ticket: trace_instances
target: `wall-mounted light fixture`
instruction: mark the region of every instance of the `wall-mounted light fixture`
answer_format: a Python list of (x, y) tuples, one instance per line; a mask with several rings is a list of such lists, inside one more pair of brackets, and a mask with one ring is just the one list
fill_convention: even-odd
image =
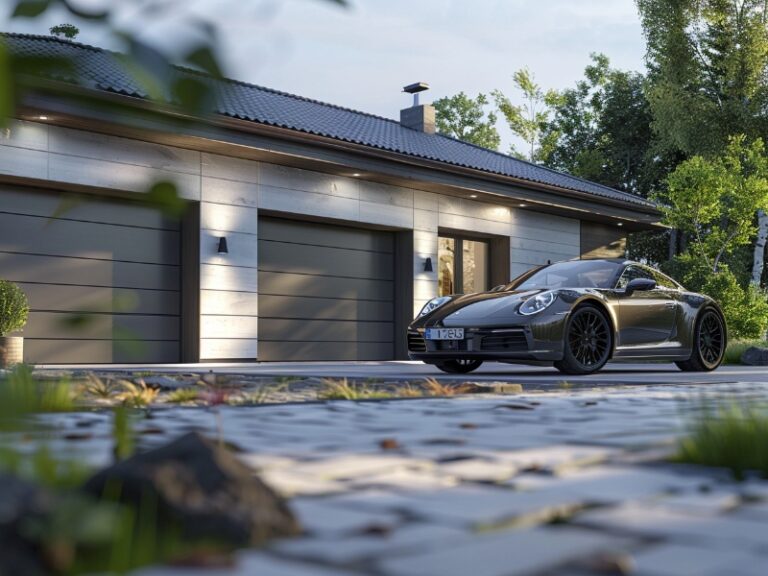
[(218, 243), (218, 248), (217, 250), (218, 254), (228, 254), (228, 246), (226, 237), (220, 237)]
[(425, 260), (424, 265), (424, 272), (433, 272), (433, 268), (432, 261), (431, 257), (427, 257)]

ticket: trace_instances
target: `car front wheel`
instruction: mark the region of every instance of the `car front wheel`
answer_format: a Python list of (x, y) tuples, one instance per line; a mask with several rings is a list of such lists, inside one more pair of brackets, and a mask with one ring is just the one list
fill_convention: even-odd
[(609, 323), (604, 313), (594, 305), (585, 304), (574, 311), (569, 319), (564, 340), (564, 355), (563, 359), (554, 363), (555, 367), (563, 373), (576, 375), (593, 373), (601, 369), (609, 359), (612, 347), (612, 331)]
[(463, 359), (458, 359), (456, 360), (446, 360), (435, 363), (435, 366), (444, 372), (454, 374), (463, 374), (471, 372), (475, 370), (481, 366), (483, 362), (479, 360)]

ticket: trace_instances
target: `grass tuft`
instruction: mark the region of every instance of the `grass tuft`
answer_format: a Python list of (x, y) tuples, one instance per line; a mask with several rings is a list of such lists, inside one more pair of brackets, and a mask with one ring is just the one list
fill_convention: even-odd
[(692, 424), (690, 434), (680, 441), (675, 461), (694, 464), (727, 468), (731, 471), (736, 479), (742, 480), (748, 471), (755, 471), (768, 479), (768, 411), (765, 407), (743, 406), (734, 404), (714, 411), (708, 409)]
[(426, 394), (432, 396), (451, 396), (470, 393), (475, 389), (474, 385), (468, 383), (458, 384), (443, 384), (434, 378), (432, 377), (426, 377), (423, 386)]
[(120, 381), (123, 391), (114, 397), (126, 406), (138, 408), (147, 406), (153, 402), (159, 394), (159, 390), (148, 386), (143, 379), (138, 379), (136, 383), (125, 380)]
[(191, 403), (198, 401), (200, 398), (200, 390), (193, 388), (179, 388), (169, 393), (165, 398), (165, 402), (178, 404)]
[(384, 390), (376, 390), (367, 386), (362, 386), (349, 382), (347, 377), (339, 380), (329, 379), (325, 379), (321, 380), (322, 387), (317, 394), (319, 400), (354, 400), (379, 399), (392, 398), (396, 396), (392, 393)]

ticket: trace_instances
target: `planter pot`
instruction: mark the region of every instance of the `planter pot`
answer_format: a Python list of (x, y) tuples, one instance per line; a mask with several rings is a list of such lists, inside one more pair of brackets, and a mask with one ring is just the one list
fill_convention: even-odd
[(10, 337), (0, 337), (0, 369), (9, 367), (23, 362), (23, 337)]

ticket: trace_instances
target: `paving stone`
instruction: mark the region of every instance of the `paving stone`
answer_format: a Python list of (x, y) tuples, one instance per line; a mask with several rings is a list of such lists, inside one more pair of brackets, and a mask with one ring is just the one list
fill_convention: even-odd
[(316, 498), (296, 498), (290, 502), (290, 506), (304, 528), (311, 533), (324, 534), (336, 534), (362, 530), (372, 526), (393, 528), (402, 522), (399, 515), (393, 512), (375, 511), (367, 511), (347, 508), (324, 502), (324, 499)]
[(678, 544), (659, 544), (632, 554), (634, 568), (631, 574), (640, 576), (764, 576), (768, 570), (768, 556), (762, 556), (742, 550), (711, 548)]
[(507, 462), (495, 462), (474, 458), (441, 464), (438, 469), (440, 474), (446, 474), (457, 478), (464, 481), (491, 482), (499, 482), (508, 479), (516, 472), (517, 468), (513, 465)]
[(236, 554), (234, 565), (220, 568), (196, 568), (192, 570), (188, 567), (152, 567), (132, 572), (130, 576), (262, 576), (344, 576), (352, 573), (335, 568), (331, 569), (322, 567), (311, 563), (305, 563), (273, 557), (262, 552), (246, 551)]
[(285, 540), (274, 545), (273, 549), (287, 556), (343, 565), (374, 557), (390, 557), (413, 552), (423, 552), (448, 546), (454, 543), (464, 542), (468, 536), (467, 532), (456, 528), (432, 524), (418, 523), (411, 523), (394, 530), (370, 534), (344, 537), (343, 543), (322, 538), (310, 538)]
[(713, 485), (715, 480), (709, 477), (678, 474), (672, 472), (644, 467), (608, 466), (594, 466), (554, 477), (537, 474), (520, 475), (511, 479), (509, 483), (522, 490), (557, 492), (563, 492), (571, 494), (593, 503), (613, 503), (636, 499), (643, 499), (683, 491), (697, 491), (703, 486)]
[(277, 492), (284, 497), (303, 496), (312, 496), (330, 494), (342, 492), (346, 489), (345, 484), (331, 480), (326, 480), (298, 473), (290, 469), (276, 468), (278, 469), (265, 469), (260, 474), (261, 478)]
[(313, 462), (300, 463), (296, 465), (295, 470), (300, 473), (310, 476), (332, 480), (353, 478), (360, 476), (371, 476), (378, 473), (387, 473), (400, 469), (429, 469), (433, 467), (433, 463), (427, 460), (421, 460), (391, 455), (375, 455), (353, 454), (333, 457)]
[(584, 500), (572, 494), (551, 492), (519, 492), (502, 488), (488, 487), (461, 486), (456, 488), (425, 494), (412, 493), (406, 509), (410, 514), (427, 520), (477, 528), (493, 527), (502, 525), (542, 523), (554, 518), (567, 516), (584, 506)]
[(627, 542), (603, 534), (569, 528), (536, 528), (531, 529), (468, 537), (462, 544), (456, 544), (437, 550), (385, 559), (379, 562), (382, 572), (388, 576), (512, 576), (538, 572), (604, 551), (614, 551), (627, 547)]
[(459, 479), (452, 475), (442, 474), (438, 471), (424, 470), (395, 469), (393, 470), (370, 475), (359, 476), (348, 481), (348, 485), (355, 488), (398, 488), (410, 490), (421, 490), (447, 488), (459, 484)]
[(609, 509), (582, 513), (575, 519), (573, 523), (621, 533), (639, 535), (656, 538), (667, 538), (679, 543), (711, 546), (730, 549), (734, 548), (759, 550), (766, 547), (765, 523), (724, 514), (718, 516), (688, 513), (644, 503), (640, 504), (626, 504)]
[(534, 468), (559, 473), (569, 469), (593, 464), (604, 461), (613, 455), (618, 454), (617, 450), (609, 449), (604, 447), (558, 444), (529, 449), (508, 452), (500, 451), (493, 453), (494, 458), (512, 465), (519, 469)]

